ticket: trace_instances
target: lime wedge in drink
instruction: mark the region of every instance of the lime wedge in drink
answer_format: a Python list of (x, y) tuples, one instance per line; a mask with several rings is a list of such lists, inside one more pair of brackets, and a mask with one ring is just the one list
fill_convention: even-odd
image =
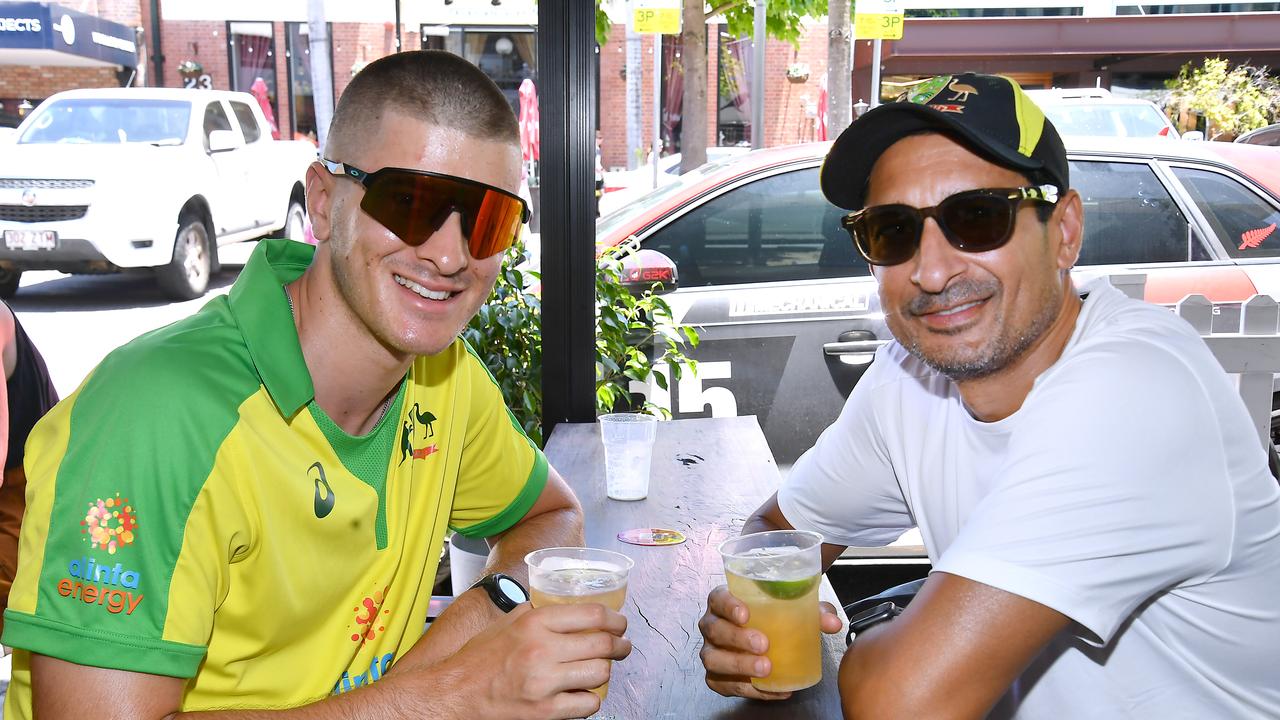
[(754, 580), (758, 587), (771, 597), (776, 599), (785, 600), (795, 599), (801, 597), (807, 593), (817, 584), (819, 575), (808, 578), (797, 580)]

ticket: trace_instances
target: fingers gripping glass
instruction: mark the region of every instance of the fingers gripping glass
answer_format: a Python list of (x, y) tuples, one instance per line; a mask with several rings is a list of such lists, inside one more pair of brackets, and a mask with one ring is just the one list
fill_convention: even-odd
[(521, 198), (501, 189), (469, 179), (424, 171), (398, 168), (384, 168), (370, 173), (347, 164), (321, 159), (324, 166), (333, 174), (346, 177), (363, 185), (366, 191), (359, 205), (363, 211), (411, 246), (421, 246), (455, 212), (460, 213), (463, 235), (467, 238), (470, 254), (477, 259), (490, 257), (510, 248), (518, 236), (522, 225), (529, 219), (529, 209)]
[(1059, 190), (1052, 184), (1014, 188), (980, 189), (962, 192), (949, 196), (933, 207), (919, 208), (903, 204), (877, 205), (848, 214), (842, 220), (842, 225), (850, 234), (858, 250), (869, 263), (882, 266), (895, 265), (911, 259), (919, 248), (926, 218), (933, 218), (950, 244), (957, 249), (968, 252), (984, 252), (1001, 247), (1012, 235), (1018, 209), (1026, 202), (1056, 204)]

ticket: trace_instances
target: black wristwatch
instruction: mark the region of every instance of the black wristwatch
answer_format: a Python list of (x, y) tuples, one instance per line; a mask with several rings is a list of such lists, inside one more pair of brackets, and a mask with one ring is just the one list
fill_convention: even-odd
[(849, 628), (846, 638), (847, 645), (851, 645), (856, 635), (879, 623), (891, 620), (902, 613), (904, 609), (890, 601), (886, 601), (859, 613), (849, 619)]
[(470, 587), (474, 588), (479, 587), (485, 590), (495, 605), (505, 613), (509, 613), (518, 605), (529, 600), (528, 592), (515, 578), (499, 573), (493, 573), (483, 576)]

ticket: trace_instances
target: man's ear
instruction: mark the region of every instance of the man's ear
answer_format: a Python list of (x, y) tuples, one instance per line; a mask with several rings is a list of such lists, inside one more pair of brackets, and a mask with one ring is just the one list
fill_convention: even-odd
[(306, 202), (308, 215), (312, 226), (312, 233), (318, 244), (329, 241), (331, 233), (331, 213), (333, 201), (334, 176), (318, 162), (312, 162), (306, 172)]
[(1066, 271), (1073, 267), (1078, 260), (1082, 245), (1084, 229), (1084, 219), (1082, 201), (1077, 191), (1070, 189), (1059, 202), (1049, 222), (1056, 224), (1060, 238), (1056, 253), (1058, 270)]

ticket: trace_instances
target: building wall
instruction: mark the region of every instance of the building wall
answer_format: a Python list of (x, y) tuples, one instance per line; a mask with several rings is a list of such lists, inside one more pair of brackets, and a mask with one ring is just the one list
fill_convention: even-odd
[(122, 24), (135, 27), (142, 25), (143, 13), (142, 3), (147, 0), (97, 0), (92, 3), (76, 3), (68, 2), (62, 3), (66, 6)]
[(171, 21), (162, 19), (162, 29), (161, 36), (164, 60), (164, 85), (168, 87), (182, 87), (182, 79), (178, 72), (179, 65), (189, 60), (200, 64), (209, 76), (215, 89), (230, 89), (230, 76), (225, 22), (211, 21)]

